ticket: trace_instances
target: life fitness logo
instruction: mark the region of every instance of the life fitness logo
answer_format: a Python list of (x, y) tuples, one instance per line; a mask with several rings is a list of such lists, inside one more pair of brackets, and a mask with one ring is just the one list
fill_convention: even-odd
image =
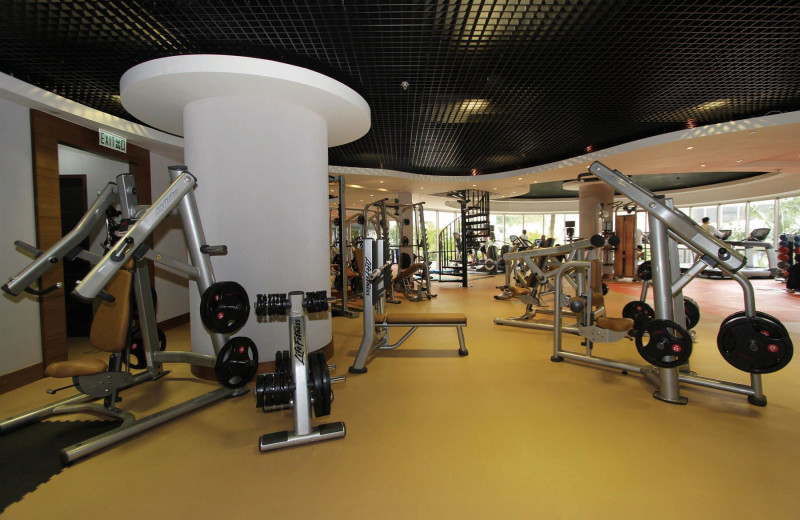
[[(372, 263), (371, 259), (365, 258), (364, 262), (365, 264), (365, 273), (368, 274), (372, 272)], [(366, 283), (364, 288), (366, 296), (371, 296), (371, 291), (372, 283)]]
[(304, 345), (302, 329), (302, 321), (298, 319), (294, 321), (293, 328), (294, 350), (294, 354), (296, 359), (302, 364), (304, 364), (303, 359), (303, 355), (305, 347)]

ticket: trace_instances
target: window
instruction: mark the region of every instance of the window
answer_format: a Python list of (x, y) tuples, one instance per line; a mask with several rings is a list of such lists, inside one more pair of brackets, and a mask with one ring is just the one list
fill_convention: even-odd
[(738, 203), (734, 204), (720, 205), (720, 217), (717, 229), (722, 230), (731, 230), (731, 234), (727, 240), (732, 241), (740, 241), (747, 237), (746, 228), (747, 223), (745, 216), (746, 207), (745, 203)]
[(777, 235), (789, 233), (795, 234), (800, 232), (800, 197), (783, 198), (779, 200), (780, 224), (779, 233), (776, 233)]
[(507, 241), (510, 241), (510, 235), (521, 235), (523, 228), (523, 216), (520, 214), (505, 214), (505, 237)]

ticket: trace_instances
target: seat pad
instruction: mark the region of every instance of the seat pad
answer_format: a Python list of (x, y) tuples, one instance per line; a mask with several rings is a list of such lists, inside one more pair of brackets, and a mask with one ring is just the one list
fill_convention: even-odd
[(598, 317), (595, 321), (595, 325), (603, 329), (621, 332), (630, 331), (634, 326), (634, 320), (627, 318)]
[(45, 376), (60, 378), (97, 374), (107, 370), (107, 365), (103, 360), (92, 358), (81, 358), (81, 359), (56, 362), (48, 365), (45, 370)]
[(375, 315), (376, 324), (384, 323), (391, 325), (439, 324), (466, 325), (467, 321), (466, 315), (459, 313), (397, 313), (399, 314), (379, 315)]

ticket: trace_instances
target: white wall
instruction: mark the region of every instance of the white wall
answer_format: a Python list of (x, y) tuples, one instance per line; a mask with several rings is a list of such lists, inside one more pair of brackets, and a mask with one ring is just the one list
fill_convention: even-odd
[[(30, 258), (16, 251), (12, 243), (17, 239), (34, 244), (36, 239), (35, 226), (30, 123), (28, 108), (0, 98), (0, 171), (0, 218), (4, 219), (0, 230), (0, 277), (3, 283), (16, 274), (29, 263)], [(42, 362), (39, 307), (36, 299), (25, 294), (14, 298), (3, 291), (0, 300), (0, 368), (0, 375), (5, 374)]]
[[(158, 296), (158, 306), (157, 321), (161, 321), (178, 316), (189, 313), (189, 285), (188, 280), (185, 276), (160, 268), (156, 264), (156, 273), (155, 286)], [(178, 260), (188, 261), (188, 253), (180, 216), (170, 216), (156, 229), (153, 235), (154, 241), (154, 249), (160, 253)], [(166, 189), (170, 182), (167, 167), (178, 163), (172, 160), (151, 152), (150, 157), (152, 197), (154, 201)]]

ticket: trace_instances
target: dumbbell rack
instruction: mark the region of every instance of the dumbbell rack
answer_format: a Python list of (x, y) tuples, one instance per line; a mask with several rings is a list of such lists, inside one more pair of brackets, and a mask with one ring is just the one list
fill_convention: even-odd
[[(259, 451), (264, 452), (297, 445), (311, 443), (343, 437), (347, 434), (344, 422), (334, 422), (313, 427), (311, 415), (313, 406), (317, 417), (329, 414), (329, 406), (333, 394), (326, 388), (327, 395), (322, 395), (318, 388), (312, 393), (310, 389), (309, 374), (315, 379), (321, 379), (320, 370), (327, 374), (328, 365), (316, 366), (316, 378), (312, 371), (312, 364), (307, 351), (306, 318), (304, 311), (310, 313), (328, 310), (327, 298), (324, 291), (304, 295), (302, 291), (292, 291), (287, 295), (258, 295), (256, 314), (260, 316), (289, 314), (290, 348), (288, 352), (291, 363), (291, 386), (288, 382), (283, 385), (283, 393), (290, 395), (290, 399), (279, 399), (277, 403), (263, 406), (264, 411), (274, 411), (292, 408), (294, 417), (294, 431), (280, 431), (262, 435), (259, 440)], [(264, 404), (265, 394), (270, 393), (266, 386), (268, 380), (276, 380), (278, 373), (260, 375), (257, 384), (256, 393), (260, 405)], [(314, 400), (326, 399), (328, 406), (320, 413), (319, 403)], [(280, 352), (276, 360), (276, 366), (284, 357)], [(328, 382), (333, 382), (334, 378), (327, 377)]]

